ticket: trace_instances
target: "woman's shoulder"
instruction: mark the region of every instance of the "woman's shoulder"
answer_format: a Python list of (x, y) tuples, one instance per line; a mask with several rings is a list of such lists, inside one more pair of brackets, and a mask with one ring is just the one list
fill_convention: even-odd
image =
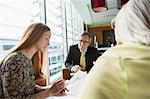
[(19, 52), (14, 52), (12, 53), (11, 53), (6, 57), (4, 61), (11, 60), (16, 60), (21, 59), (21, 56)]
[(104, 57), (118, 57), (118, 48), (119, 50), (118, 46), (114, 46), (116, 47), (112, 47), (106, 50), (101, 56)]
[(8, 55), (6, 57), (3, 61), (2, 65), (11, 64), (18, 62), (22, 62), (23, 58), (24, 59), (20, 52), (15, 52), (11, 53)]
[(21, 64), (21, 58), (19, 53), (18, 52), (14, 52), (12, 53), (11, 53), (7, 56), (6, 57), (3, 61), (1, 65), (1, 69), (2, 71), (6, 71), (11, 68), (12, 70), (17, 63), (18, 65), (20, 61)]

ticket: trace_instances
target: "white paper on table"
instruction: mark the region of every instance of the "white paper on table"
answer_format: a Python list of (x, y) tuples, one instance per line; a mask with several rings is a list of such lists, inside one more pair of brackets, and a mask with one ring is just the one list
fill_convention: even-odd
[(80, 70), (69, 80), (70, 81), (66, 84), (70, 85), (76, 82), (76, 81), (83, 80), (86, 78), (87, 74), (87, 72), (84, 72)]
[(87, 72), (79, 71), (69, 80), (69, 82), (67, 84), (67, 89), (70, 91), (67, 93), (68, 95), (77, 96), (78, 92), (80, 89), (83, 83), (85, 78), (86, 78), (87, 74)]
[(65, 96), (51, 96), (45, 99), (75, 99), (77, 97), (73, 96), (67, 95)]
[(83, 83), (85, 78), (86, 78), (87, 74), (87, 72), (79, 71), (68, 81), (66, 86), (69, 91), (68, 93), (67, 91), (65, 96), (52, 96), (46, 99), (75, 99), (76, 98), (81, 87)]

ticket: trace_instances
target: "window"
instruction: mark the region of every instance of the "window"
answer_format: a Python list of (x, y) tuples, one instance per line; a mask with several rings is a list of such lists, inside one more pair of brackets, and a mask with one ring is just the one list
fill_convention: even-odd
[[(61, 77), (61, 72), (62, 66), (65, 60), (65, 58), (67, 54), (67, 48), (71, 45), (76, 43), (78, 34), (80, 32), (83, 30), (82, 20), (78, 13), (76, 11), (72, 4), (71, 5), (70, 0), (66, 0), (66, 5), (64, 1), (65, 0), (46, 0), (46, 5), (45, 5), (43, 0), (1, 0), (0, 3), (0, 13), (4, 13), (0, 15), (0, 26), (0, 58), (3, 58), (14, 45), (16, 45), (21, 38), (27, 26), (32, 22), (38, 21), (39, 22), (46, 22), (46, 24), (50, 27), (52, 35), (51, 36), (50, 45), (48, 49), (48, 68), (49, 72), (47, 74), (48, 80), (50, 77), (49, 83), (50, 83)], [(65, 38), (65, 36), (68, 32), (69, 37)], [(67, 39), (69, 44), (68, 46), (67, 41)], [(68, 24), (67, 25), (67, 26), (64, 25)], [(65, 12), (66, 9), (66, 14)], [(66, 16), (65, 18), (63, 17)]]
[(11, 49), (14, 45), (3, 45), (3, 50), (7, 50)]
[(48, 62), (49, 64), (47, 65), (51, 65), (51, 60), (49, 56), (48, 58)]
[[(0, 0), (0, 33), (0, 60), (9, 52), (10, 48), (11, 48), (15, 45), (16, 45), (19, 40), (22, 36), (24, 31), (29, 24), (34, 21), (41, 21), (40, 18), (41, 17), (39, 13), (40, 13), (39, 5), (39, 0), (10, 0)], [(17, 20), (20, 19), (21, 17), (21, 20)], [(38, 2), (35, 2), (36, 1)]]

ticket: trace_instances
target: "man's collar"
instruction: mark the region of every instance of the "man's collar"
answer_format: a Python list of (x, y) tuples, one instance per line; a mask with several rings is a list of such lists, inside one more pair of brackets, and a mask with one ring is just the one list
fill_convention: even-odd
[[(79, 46), (78, 44), (78, 47), (80, 51), (81, 53), (82, 51)], [(87, 50), (87, 47), (84, 51), (85, 54)]]

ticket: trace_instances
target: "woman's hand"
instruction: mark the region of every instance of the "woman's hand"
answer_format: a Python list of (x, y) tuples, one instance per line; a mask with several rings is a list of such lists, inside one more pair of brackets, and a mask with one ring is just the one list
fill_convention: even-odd
[(66, 86), (65, 88), (65, 84), (63, 80), (61, 80), (57, 82), (52, 85), (51, 88), (47, 89), (48, 90), (43, 91), (36, 95), (36, 99), (44, 99), (51, 96), (61, 96), (67, 94), (65, 92)]
[(61, 96), (59, 95), (65, 95), (65, 84), (63, 80), (61, 80), (53, 84), (51, 88), (47, 91), (49, 91), (49, 96), (59, 96), (57, 95)]

